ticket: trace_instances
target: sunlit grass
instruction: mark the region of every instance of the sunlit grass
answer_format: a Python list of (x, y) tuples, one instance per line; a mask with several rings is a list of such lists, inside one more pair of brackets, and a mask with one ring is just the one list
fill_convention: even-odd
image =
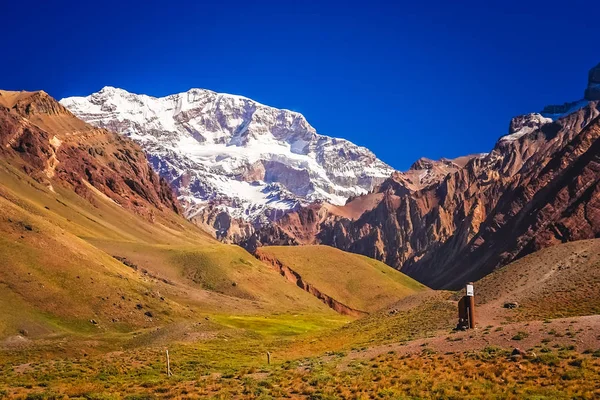
[[(267, 366), (264, 348), (249, 348), (245, 351), (240, 349), (241, 343), (235, 342), (231, 346), (224, 342), (220, 348), (210, 344), (200, 349), (189, 347), (176, 347), (172, 349), (174, 377), (166, 377), (164, 352), (146, 350), (97, 358), (83, 358), (71, 361), (56, 361), (52, 363), (35, 363), (14, 368), (5, 364), (0, 367), (0, 394), (33, 398), (49, 398), (53, 395), (84, 398), (122, 398), (128, 396), (168, 398), (183, 396), (190, 398), (272, 398), (288, 396), (306, 398), (480, 398), (593, 399), (600, 395), (600, 359), (591, 354), (568, 351), (545, 353), (533, 359), (515, 361), (508, 351), (493, 347), (474, 352), (445, 355), (425, 351), (421, 354), (404, 356), (391, 352), (345, 364), (343, 353), (323, 358), (308, 358), (279, 361)], [(235, 351), (242, 351), (242, 356), (235, 355)]]
[(424, 285), (378, 261), (361, 255), (346, 252), (327, 246), (269, 246), (260, 248), (260, 252), (275, 258), (301, 276), (304, 281), (343, 304), (357, 310), (372, 312), (385, 307), (407, 296), (427, 289)]

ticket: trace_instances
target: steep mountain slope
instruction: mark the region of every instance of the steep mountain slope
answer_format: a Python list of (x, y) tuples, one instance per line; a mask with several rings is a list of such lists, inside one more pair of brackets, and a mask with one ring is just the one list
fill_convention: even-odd
[(335, 313), (315, 298), (284, 279), (272, 268), (260, 262), (239, 247), (220, 243), (178, 215), (179, 207), (170, 190), (152, 170), (139, 147), (130, 141), (102, 129), (94, 128), (79, 120), (45, 93), (0, 92), (0, 290), (0, 346), (25, 346), (33, 339), (63, 340), (64, 335), (110, 334), (102, 339), (118, 339), (121, 334), (142, 329), (182, 325), (182, 333), (225, 328), (205, 322), (204, 315), (264, 314), (289, 312), (334, 317)]
[(104, 195), (122, 206), (151, 218), (155, 208), (161, 209), (166, 208), (179, 212), (179, 208), (166, 182), (158, 177), (149, 166), (141, 149), (130, 141), (126, 141), (118, 135), (107, 131), (95, 128), (77, 119), (66, 109), (44, 92), (12, 92), (0, 91), (0, 122), (2, 129), (0, 140), (0, 153), (13, 160), (18, 159), (26, 171), (35, 179), (51, 188), (53, 178), (67, 184), (78, 194), (89, 199), (94, 190), (98, 190)]
[(155, 169), (175, 188), (186, 210), (186, 215), (212, 227), (219, 237), (236, 236), (228, 231), (233, 218), (252, 221), (275, 219), (285, 211), (315, 200), (323, 200), (335, 204), (344, 204), (347, 198), (365, 193), (391, 175), (393, 170), (374, 156), (370, 151), (344, 140), (319, 135), (300, 113), (269, 107), (243, 97), (195, 89), (161, 98), (133, 94), (121, 89), (106, 87), (99, 92), (86, 97), (74, 97), (63, 99), (61, 103), (79, 117), (93, 125), (124, 134), (142, 145)]
[(500, 138), (491, 153), (470, 157), (462, 166), (457, 164), (447, 175), (436, 173), (431, 166), (433, 181), (424, 185), (416, 186), (406, 174), (397, 173), (380, 185), (373, 193), (355, 198), (343, 207), (310, 206), (286, 215), (271, 226), (261, 229), (242, 243), (251, 250), (262, 244), (303, 244), (320, 243), (379, 259), (433, 288), (458, 288), (466, 281), (479, 279), (499, 267), (534, 251), (557, 243), (597, 237), (600, 233), (600, 198), (598, 182), (600, 178), (600, 114), (598, 102), (582, 100), (564, 105), (547, 107), (543, 114), (529, 114), (513, 118), (507, 135)]
[[(505, 181), (498, 180), (479, 196), (479, 203), (471, 207), (470, 225), (465, 225), (434, 254), (427, 255), (405, 266), (405, 270), (415, 276), (437, 274), (436, 286), (445, 280), (459, 285), (460, 281), (478, 279), (498, 267), (541, 248), (564, 242), (597, 237), (600, 233), (600, 123), (598, 103), (591, 103), (581, 110), (557, 121), (544, 124), (529, 137), (525, 136), (514, 144), (520, 149), (509, 152), (509, 157), (520, 154), (524, 163), (517, 173)], [(504, 157), (506, 167), (516, 168), (516, 164), (510, 162)], [(527, 158), (527, 150), (532, 151), (532, 144), (535, 152)], [(477, 216), (478, 208), (485, 211)], [(466, 204), (462, 199), (459, 204)]]

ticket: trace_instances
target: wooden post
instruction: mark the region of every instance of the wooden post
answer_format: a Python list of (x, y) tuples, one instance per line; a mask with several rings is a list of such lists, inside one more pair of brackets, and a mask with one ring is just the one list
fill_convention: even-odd
[(167, 374), (168, 376), (172, 376), (173, 375), (171, 370), (170, 367), (170, 363), (169, 352), (167, 348), (166, 352), (167, 368)]
[(476, 321), (475, 318), (475, 306), (474, 291), (473, 282), (469, 282), (466, 286), (466, 295), (468, 299), (468, 312), (469, 328), (474, 330)]
[(468, 321), (467, 311), (467, 307), (466, 302), (467, 304), (466, 296), (464, 296), (459, 300), (458, 305), (458, 320), (457, 329), (463, 329), (469, 326), (465, 323)]
[(270, 366), (271, 360), (271, 353), (267, 351), (267, 361)]

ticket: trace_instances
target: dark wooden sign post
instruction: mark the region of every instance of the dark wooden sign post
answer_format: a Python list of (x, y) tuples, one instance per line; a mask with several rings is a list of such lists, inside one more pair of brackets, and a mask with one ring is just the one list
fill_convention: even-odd
[(458, 328), (463, 329), (474, 329), (476, 321), (475, 318), (475, 308), (474, 289), (473, 282), (468, 282), (465, 288), (465, 296), (462, 297), (458, 303), (459, 319)]
[(466, 286), (466, 293), (467, 301), (466, 301), (468, 309), (467, 314), (470, 330), (475, 328), (475, 308), (474, 289), (473, 282), (469, 282)]

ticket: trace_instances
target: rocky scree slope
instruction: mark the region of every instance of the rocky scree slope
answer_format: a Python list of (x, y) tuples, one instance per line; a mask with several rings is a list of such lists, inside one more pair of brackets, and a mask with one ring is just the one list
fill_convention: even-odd
[(197, 89), (160, 98), (130, 93), (121, 89), (107, 87), (87, 97), (74, 97), (63, 99), (61, 103), (79, 117), (93, 125), (124, 134), (142, 146), (156, 171), (171, 183), (184, 207), (186, 216), (209, 230), (221, 239), (238, 240), (251, 234), (254, 226), (278, 219), (283, 213), (309, 203), (322, 200), (334, 204), (343, 205), (348, 197), (364, 194), (390, 176), (394, 170), (379, 160), (367, 149), (347, 141), (318, 134), (300, 113), (266, 106), (244, 97)]

